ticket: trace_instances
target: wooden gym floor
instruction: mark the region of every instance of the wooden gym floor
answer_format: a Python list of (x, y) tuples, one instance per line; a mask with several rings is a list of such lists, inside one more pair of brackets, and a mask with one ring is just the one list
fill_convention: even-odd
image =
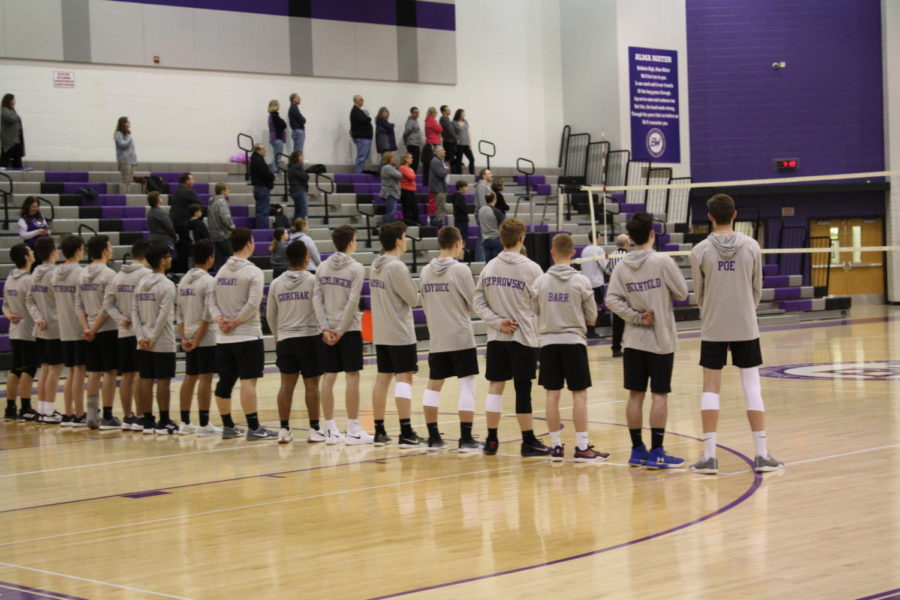
[[(0, 598), (194, 598), (540, 598), (896, 598), (900, 589), (900, 359), (900, 334), (900, 308), (861, 306), (845, 320), (766, 328), (761, 338), (769, 376), (763, 379), (771, 454), (788, 463), (785, 472), (756, 476), (748, 467), (753, 454), (737, 370), (725, 371), (719, 477), (628, 468), (629, 441), (625, 427), (620, 361), (611, 359), (608, 344), (591, 347), (593, 386), (589, 394), (592, 443), (613, 455), (606, 464), (555, 463), (518, 457), (516, 418), (510, 413), (502, 419), (500, 456), (306, 444), (302, 395), (295, 398), (295, 442), (290, 445), (188, 437), (155, 439), (132, 433), (66, 432), (56, 427), (10, 423), (0, 429)], [(700, 455), (698, 336), (682, 333), (670, 402), (667, 450), (692, 462)], [(279, 376), (268, 373), (261, 384), (261, 415), (267, 424), (278, 426), (274, 398)], [(456, 384), (452, 381), (444, 390), (441, 423), (445, 436), (456, 441)], [(367, 407), (375, 367), (367, 367), (362, 381), (363, 407)], [(564, 440), (570, 453), (575, 433), (565, 420)], [(543, 414), (543, 392), (535, 388), (536, 417)], [(415, 405), (419, 403), (425, 375), (414, 380)], [(479, 379), (477, 406), (482, 408), (487, 384)], [(475, 431), (483, 438), (485, 421), (478, 417)], [(420, 410), (413, 423), (424, 434)], [(504, 405), (512, 413), (511, 388)]]

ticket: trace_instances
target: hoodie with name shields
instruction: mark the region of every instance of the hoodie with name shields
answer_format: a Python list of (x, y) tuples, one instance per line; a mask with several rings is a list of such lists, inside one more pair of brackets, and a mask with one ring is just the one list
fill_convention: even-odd
[(319, 283), (315, 293), (315, 302), (321, 306), (316, 308), (325, 316), (320, 324), (321, 329), (331, 329), (342, 335), (348, 331), (360, 331), (359, 302), (364, 281), (364, 267), (350, 256), (341, 252), (336, 252), (321, 264), (315, 273)]
[(177, 287), (178, 295), (176, 314), (176, 323), (184, 325), (184, 333), (186, 338), (193, 339), (203, 320), (209, 324), (206, 333), (199, 343), (199, 347), (210, 347), (215, 345), (217, 326), (213, 320), (208, 307), (208, 300), (214, 289), (214, 278), (205, 270), (198, 268), (193, 268), (182, 278)]
[(538, 330), (541, 347), (556, 344), (579, 344), (586, 345), (586, 320), (594, 321), (597, 316), (597, 306), (590, 280), (568, 264), (558, 264), (552, 266), (534, 282), (533, 308), (538, 318)]
[[(92, 327), (101, 314), (105, 314), (104, 305), (105, 294), (115, 275), (114, 271), (105, 264), (92, 264), (82, 269), (76, 294), (76, 311), (85, 314), (89, 327)], [(102, 332), (117, 330), (117, 324), (112, 318), (106, 318), (97, 331)]]
[[(478, 315), (488, 324), (487, 341), (515, 341), (525, 346), (535, 348), (539, 347), (539, 340), (536, 327), (536, 318), (532, 306), (534, 295), (533, 284), (543, 274), (540, 266), (520, 253), (504, 250), (484, 267), (477, 282), (473, 304)], [(517, 330), (511, 334), (500, 332), (500, 323), (506, 319), (514, 319), (518, 324)]]
[(27, 295), (31, 285), (32, 275), (27, 271), (16, 268), (10, 273), (2, 290), (3, 306), (7, 311), (22, 318), (17, 323), (9, 322), (9, 340), (34, 341), (34, 321), (28, 309), (26, 302)]
[(712, 233), (691, 251), (691, 269), (697, 303), (701, 310), (701, 339), (708, 341), (745, 341), (759, 338), (759, 328), (756, 310), (761, 298), (762, 286), (762, 272), (760, 246), (754, 239), (742, 233), (735, 232), (724, 234)]
[(389, 255), (380, 255), (372, 262), (370, 276), (370, 287), (374, 343), (378, 345), (401, 346), (416, 344), (416, 339), (412, 307), (420, 305), (420, 295), (406, 265), (396, 257)]
[(56, 301), (60, 337), (61, 341), (79, 341), (83, 332), (81, 325), (77, 317), (76, 308), (76, 297), (79, 280), (83, 268), (78, 263), (65, 263), (57, 267), (51, 278), (52, 288)]
[[(677, 334), (672, 299), (683, 300), (688, 296), (687, 285), (679, 267), (671, 257), (659, 254), (649, 248), (631, 252), (624, 256), (613, 272), (605, 300), (607, 307), (626, 322), (623, 338), (623, 347), (658, 354), (673, 354), (677, 347)], [(654, 312), (654, 323), (650, 326), (640, 325), (641, 315), (647, 311)]]
[[(56, 301), (52, 288), (52, 276), (56, 269), (56, 265), (49, 265), (43, 264), (36, 267), (31, 276), (31, 285), (26, 296), (26, 306), (35, 324), (33, 332), (36, 338), (51, 340), (60, 338)], [(47, 325), (46, 329), (41, 330), (36, 323), (41, 320), (45, 321)]]
[(291, 270), (282, 274), (271, 283), (268, 294), (266, 314), (268, 323), (277, 343), (290, 338), (317, 336), (321, 333), (320, 320), (324, 320), (324, 314), (318, 312), (314, 297), (318, 284), (316, 276), (304, 270)]
[(241, 323), (228, 334), (218, 329), (216, 339), (217, 344), (244, 342), (262, 338), (260, 306), (263, 297), (264, 279), (263, 271), (247, 259), (231, 256), (215, 276), (215, 292), (210, 295), (209, 310), (214, 320), (221, 316), (230, 319), (236, 319)]
[(453, 258), (434, 258), (422, 271), (420, 278), (424, 311), (426, 315), (430, 343), (429, 352), (434, 353), (464, 350), (476, 347), (471, 315), (474, 311), (473, 301), (475, 286), (470, 269), (464, 264)]
[(135, 336), (133, 326), (123, 327), (121, 323), (125, 318), (132, 320), (133, 295), (139, 281), (151, 273), (150, 269), (143, 265), (135, 263), (131, 263), (122, 267), (114, 276), (111, 282), (107, 287), (104, 302), (104, 309), (117, 325), (117, 331), (119, 339)]
[(140, 281), (134, 293), (132, 317), (134, 331), (138, 341), (142, 339), (154, 339), (154, 346), (150, 351), (160, 353), (175, 353), (176, 347), (174, 325), (174, 314), (176, 291), (176, 287), (174, 283), (162, 274), (152, 273)]

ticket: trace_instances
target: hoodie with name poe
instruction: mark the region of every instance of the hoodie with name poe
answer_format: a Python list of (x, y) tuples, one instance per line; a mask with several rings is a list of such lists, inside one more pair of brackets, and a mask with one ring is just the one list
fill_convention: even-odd
[(316, 291), (319, 286), (316, 276), (304, 270), (291, 270), (282, 274), (270, 284), (266, 311), (267, 321), (277, 343), (290, 338), (317, 336), (321, 333), (320, 322), (325, 321), (325, 315), (314, 300)]
[[(101, 315), (107, 315), (104, 309), (105, 295), (110, 284), (114, 278), (115, 272), (105, 264), (91, 264), (81, 270), (75, 301), (76, 311), (85, 315), (89, 327), (91, 327)], [(97, 332), (103, 332), (117, 330), (117, 325), (115, 321), (107, 316)]]
[[(477, 313), (489, 326), (487, 333), (487, 341), (515, 341), (525, 346), (535, 348), (539, 347), (539, 340), (536, 327), (536, 318), (532, 306), (534, 295), (533, 284), (543, 274), (539, 265), (518, 252), (504, 250), (484, 267), (477, 282), (473, 304)], [(518, 324), (517, 330), (511, 334), (503, 333), (500, 329), (501, 322), (508, 318), (514, 319)]]
[[(678, 266), (671, 257), (659, 254), (650, 249), (632, 251), (624, 256), (619, 264), (613, 271), (605, 301), (608, 308), (625, 321), (623, 347), (658, 354), (671, 354), (677, 349), (677, 334), (672, 299), (683, 300), (688, 296), (687, 285)], [(652, 326), (640, 326), (641, 315), (646, 311), (654, 311), (654, 322)]]
[(199, 343), (199, 347), (208, 347), (215, 346), (216, 341), (217, 325), (213, 320), (208, 307), (208, 300), (214, 289), (214, 278), (205, 270), (198, 268), (193, 268), (182, 278), (177, 287), (178, 297), (176, 312), (176, 324), (184, 323), (185, 338), (193, 340), (203, 320), (209, 324), (206, 333)]
[[(36, 338), (51, 340), (60, 338), (56, 301), (52, 288), (52, 276), (56, 269), (56, 265), (43, 264), (36, 267), (31, 277), (31, 285), (26, 296), (26, 304), (29, 313), (35, 323), (33, 333)], [(45, 321), (47, 325), (46, 329), (41, 330), (36, 324), (41, 320)]]
[(406, 265), (396, 257), (389, 255), (380, 255), (372, 262), (370, 276), (370, 287), (374, 343), (378, 345), (399, 346), (416, 344), (416, 339), (412, 307), (420, 305), (420, 295)]
[(447, 257), (434, 259), (424, 267), (420, 276), (423, 306), (426, 315), (430, 344), (429, 353), (449, 352), (475, 348), (475, 341), (471, 315), (474, 311), (473, 301), (475, 286), (470, 269), (455, 259)]
[(159, 273), (152, 273), (140, 280), (135, 290), (132, 311), (133, 328), (138, 342), (142, 339), (149, 339), (154, 340), (154, 345), (151, 351), (158, 353), (174, 353), (176, 349), (174, 322), (174, 315), (176, 292), (176, 285), (164, 275)]
[(701, 309), (701, 339), (708, 341), (745, 341), (759, 338), (759, 328), (756, 310), (761, 298), (762, 286), (761, 254), (759, 244), (747, 235), (735, 232), (726, 234), (713, 233), (694, 247), (691, 253), (691, 269), (697, 303)]
[(9, 322), (9, 339), (13, 340), (34, 341), (34, 321), (26, 305), (26, 298), (31, 285), (32, 275), (27, 271), (16, 268), (9, 274), (2, 292), (4, 310), (12, 314), (20, 316), (21, 320), (17, 323)]
[(114, 276), (106, 290), (103, 307), (106, 312), (117, 325), (117, 333), (119, 339), (135, 336), (133, 326), (123, 327), (121, 323), (125, 318), (132, 320), (133, 294), (140, 280), (151, 273), (150, 269), (138, 263), (131, 263), (122, 267)]
[(579, 344), (586, 345), (586, 321), (596, 321), (597, 313), (597, 306), (590, 280), (568, 264), (558, 264), (550, 267), (547, 272), (538, 277), (534, 284), (533, 309), (538, 318), (538, 330), (541, 347), (557, 344)]
[(51, 288), (55, 296), (60, 337), (61, 341), (79, 341), (83, 332), (81, 325), (77, 317), (76, 308), (76, 294), (81, 273), (83, 269), (78, 263), (67, 263), (58, 266), (51, 277)]
[(262, 338), (260, 306), (263, 297), (264, 279), (263, 271), (247, 259), (231, 256), (215, 276), (215, 292), (209, 296), (209, 310), (214, 321), (221, 316), (225, 318), (237, 319), (240, 323), (234, 330), (228, 333), (217, 330), (216, 344), (244, 342)]
[(320, 323), (321, 329), (331, 329), (342, 335), (349, 331), (360, 331), (359, 302), (364, 281), (364, 267), (350, 256), (341, 252), (336, 252), (321, 264), (316, 273), (319, 284), (315, 291), (315, 302), (319, 305), (317, 309), (324, 317)]

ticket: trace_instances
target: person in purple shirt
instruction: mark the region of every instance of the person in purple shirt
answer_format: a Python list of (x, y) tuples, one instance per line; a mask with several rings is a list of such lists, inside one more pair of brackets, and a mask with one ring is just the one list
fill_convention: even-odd
[(50, 235), (51, 231), (48, 223), (39, 210), (39, 203), (36, 197), (28, 196), (22, 205), (20, 217), (17, 222), (18, 234), (24, 243), (33, 249), (37, 240)]

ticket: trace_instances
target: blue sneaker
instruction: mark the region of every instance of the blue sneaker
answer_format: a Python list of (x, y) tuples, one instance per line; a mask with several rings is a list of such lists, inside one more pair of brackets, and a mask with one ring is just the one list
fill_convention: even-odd
[(667, 455), (662, 447), (650, 450), (647, 458), (643, 465), (650, 469), (669, 469), (682, 467), (685, 459), (668, 455)]
[(645, 446), (643, 444), (640, 446), (632, 448), (631, 456), (628, 462), (630, 466), (635, 467), (643, 466), (648, 458), (649, 454)]

